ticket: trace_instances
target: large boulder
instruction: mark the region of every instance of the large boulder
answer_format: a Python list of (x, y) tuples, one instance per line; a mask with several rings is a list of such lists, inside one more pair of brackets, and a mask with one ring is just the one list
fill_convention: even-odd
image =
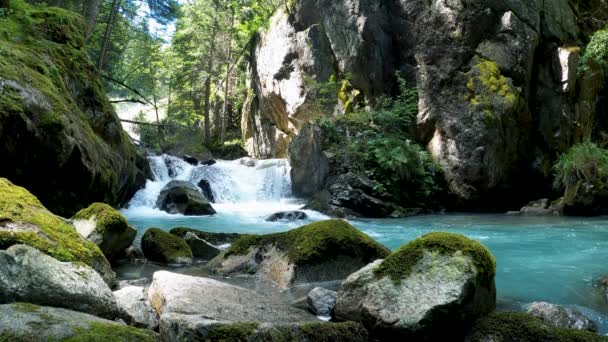
[(256, 235), (245, 236), (238, 240), (226, 251), (211, 261), (208, 266), (216, 273), (226, 275), (238, 273), (246, 273), (257, 274), (283, 288), (299, 283), (303, 283), (343, 279), (356, 270), (374, 260), (386, 257), (390, 253), (387, 249), (345, 221), (341, 220), (327, 220), (306, 225), (296, 229), (286, 232), (260, 236)]
[(0, 178), (0, 249), (5, 249), (13, 245), (22, 244), (31, 246), (61, 261), (70, 262), (79, 262), (89, 265), (99, 273), (107, 284), (112, 284), (115, 276), (108, 261), (98, 247), (93, 243), (86, 240), (78, 234), (75, 228), (60, 217), (54, 215), (41, 204), (36, 197), (23, 188), (14, 185), (8, 180)]
[(322, 144), (322, 130), (316, 125), (309, 124), (304, 126), (299, 135), (292, 142), (289, 146), (289, 160), (292, 168), (291, 172), (292, 188), (295, 195), (308, 198), (324, 188), (329, 174), (329, 162), (322, 149), (321, 142)]
[(164, 271), (157, 271), (153, 277), (153, 281), (148, 290), (148, 298), (153, 308), (161, 317), (161, 321), (167, 321), (165, 316), (171, 313), (191, 316), (192, 319), (203, 319), (230, 322), (249, 321), (275, 323), (287, 323), (304, 322), (314, 320), (314, 316), (273, 299), (250, 290), (228, 284), (208, 278), (187, 276)]
[(120, 317), (125, 320), (128, 324), (143, 328), (156, 329), (159, 323), (157, 313), (152, 308), (148, 300), (145, 288), (137, 286), (127, 286), (113, 293), (117, 303), (120, 313)]
[(465, 340), (467, 342), (499, 342), (522, 341), (572, 341), (605, 342), (608, 338), (592, 332), (586, 331), (558, 328), (539, 319), (529, 314), (521, 312), (497, 312), (480, 319), (472, 327)]
[(14, 13), (4, 18), (2, 27), (6, 28), (0, 39), (0, 108), (0, 175), (30, 190), (54, 213), (68, 217), (90, 203), (102, 201), (115, 205), (126, 203), (138, 189), (145, 185), (146, 171), (145, 158), (138, 157), (136, 149), (121, 124), (106, 94), (98, 72), (88, 57), (84, 42), (84, 27), (82, 17), (76, 13), (56, 8), (30, 6), (23, 2), (13, 8)]
[(221, 253), (219, 248), (200, 238), (196, 234), (192, 233), (187, 233), (184, 238), (184, 239), (191, 249), (193, 257), (204, 260), (210, 260), (212, 259)]
[(527, 313), (542, 320), (546, 323), (556, 327), (561, 328), (580, 330), (586, 330), (594, 332), (597, 332), (598, 328), (596, 323), (582, 314), (581, 312), (573, 308), (560, 306), (544, 302), (534, 302), (528, 306)]
[(85, 238), (98, 246), (109, 261), (113, 262), (124, 256), (126, 249), (131, 246), (135, 238), (137, 232), (118, 211), (106, 204), (102, 203), (95, 203), (86, 208), (76, 213), (72, 219), (72, 223), (80, 234)]
[(163, 341), (172, 342), (221, 341), (281, 341), (304, 342), (316, 341), (349, 342), (368, 342), (368, 333), (362, 325), (354, 322), (332, 323), (320, 323), (316, 322), (299, 324), (275, 324), (252, 322), (240, 322), (234, 323), (210, 320), (201, 316), (195, 317), (178, 314), (167, 314), (161, 320), (161, 337)]
[(201, 239), (206, 241), (216, 246), (219, 246), (233, 243), (244, 235), (236, 233), (221, 233), (209, 232), (201, 231), (197, 229), (188, 228), (184, 227), (178, 227), (170, 230), (170, 234), (177, 236), (183, 239), (188, 233), (192, 233)]
[(157, 342), (158, 334), (151, 330), (139, 329), (84, 313), (77, 312), (59, 308), (44, 307), (27, 303), (14, 303), (16, 304), (0, 305), (0, 340), (5, 341), (86, 341), (99, 342), (104, 341), (127, 342)]
[(318, 316), (325, 317), (331, 317), (332, 311), (335, 306), (337, 298), (337, 293), (334, 291), (319, 287), (316, 287), (310, 291), (307, 296), (307, 303), (309, 308), (312, 312)]
[(191, 264), (193, 256), (189, 245), (182, 239), (166, 232), (158, 228), (149, 228), (144, 234), (141, 241), (142, 250), (146, 258), (151, 261), (169, 264)]
[(0, 251), (0, 303), (25, 302), (57, 307), (61, 307), (92, 314), (98, 316), (113, 319), (118, 316), (118, 310), (116, 302), (109, 287), (97, 273), (91, 267), (68, 262), (61, 262), (31, 247), (24, 245), (15, 245), (4, 251)]
[(214, 215), (216, 212), (206, 198), (199, 192), (198, 188), (189, 182), (181, 181), (170, 181), (161, 191), (156, 203), (158, 208), (171, 214), (195, 215), (199, 216), (206, 215)]
[(495, 260), (491, 253), (481, 244), (460, 235), (449, 233), (429, 233), (403, 246), (383, 260), (377, 260), (348, 277), (339, 292), (334, 314), (337, 319), (359, 321), (380, 338), (434, 338), (444, 333), (453, 338), (464, 333), (468, 325), (477, 319), (493, 311), (496, 303), (495, 277)]

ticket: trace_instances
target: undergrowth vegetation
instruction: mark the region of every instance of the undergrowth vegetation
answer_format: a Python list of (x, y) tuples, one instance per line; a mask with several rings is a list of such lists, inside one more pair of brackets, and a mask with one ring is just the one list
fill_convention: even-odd
[(318, 122), (323, 131), (323, 150), (334, 156), (335, 164), (345, 172), (349, 171), (368, 176), (373, 183), (375, 192), (391, 194), (398, 203), (403, 206), (429, 208), (437, 205), (437, 194), (442, 191), (440, 169), (431, 156), (423, 147), (414, 141), (414, 132), (418, 107), (418, 93), (416, 89), (408, 86), (405, 81), (399, 79), (399, 94), (394, 97), (381, 98), (373, 109), (367, 110), (359, 106), (354, 108), (352, 112), (332, 118), (323, 118)]
[(590, 142), (583, 142), (572, 147), (565, 153), (560, 156), (554, 166), (554, 171), (555, 175), (554, 186), (557, 190), (562, 190), (581, 181), (602, 187), (608, 185), (608, 150), (601, 148), (595, 144)]

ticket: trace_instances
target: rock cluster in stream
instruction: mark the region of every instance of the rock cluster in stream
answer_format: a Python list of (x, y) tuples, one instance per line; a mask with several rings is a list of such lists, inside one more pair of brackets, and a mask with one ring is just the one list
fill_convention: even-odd
[[(192, 241), (203, 242), (217, 254), (204, 268), (216, 278), (191, 276), (162, 270), (155, 272), (152, 278), (115, 283), (104, 268), (94, 268), (91, 257), (107, 261), (106, 256), (126, 255), (104, 247), (104, 240), (123, 247), (134, 240), (122, 215), (107, 206), (96, 203), (69, 221), (51, 214), (26, 190), (0, 178), (0, 341), (62, 340), (72, 338), (89, 341), (266, 341), (369, 341), (408, 338), (415, 340), (435, 340), (443, 338), (472, 341), (553, 340), (557, 337), (567, 340), (598, 341), (605, 339), (594, 333), (595, 325), (578, 312), (544, 303), (532, 304), (529, 313), (492, 313), (496, 305), (494, 258), (483, 245), (460, 235), (448, 233), (429, 233), (391, 252), (344, 220), (330, 220), (313, 223), (287, 232), (267, 235), (247, 235), (211, 233), (185, 228), (176, 228), (168, 232), (153, 227), (145, 233), (142, 242), (143, 254), (160, 267), (178, 262), (192, 262), (199, 252), (194, 253)], [(308, 294), (304, 308), (261, 292), (227, 283), (219, 275), (249, 276), (280, 288), (288, 288), (294, 285), (344, 280), (335, 292), (318, 286)], [(90, 241), (86, 240), (72, 223), (88, 221), (87, 230), (79, 229)], [(202, 253), (207, 260), (213, 255)]]

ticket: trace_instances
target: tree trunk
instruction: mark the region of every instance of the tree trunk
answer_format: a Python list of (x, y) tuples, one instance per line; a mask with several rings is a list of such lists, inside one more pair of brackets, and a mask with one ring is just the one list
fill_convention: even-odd
[(97, 18), (99, 13), (101, 4), (101, 0), (86, 0), (83, 5), (82, 14), (86, 21), (86, 28), (85, 37), (88, 42), (95, 28), (97, 22)]
[(6, 9), (10, 8), (10, 0), (0, 0), (0, 8), (4, 8)]
[(97, 67), (101, 71), (105, 62), (105, 55), (106, 55), (109, 42), (114, 23), (114, 21), (120, 7), (121, 0), (113, 0), (109, 18), (106, 26), (103, 39), (98, 62)]
[(215, 51), (215, 41), (218, 27), (217, 21), (214, 21), (213, 27), (212, 31), (211, 44), (209, 52), (207, 68), (207, 79), (205, 83), (205, 112), (204, 116), (205, 134), (205, 143), (208, 145), (210, 142), (210, 107), (211, 85), (211, 78), (213, 70), (213, 62)]
[(233, 8), (231, 8), (231, 14), (230, 31), (228, 37), (228, 52), (226, 72), (225, 81), (224, 100), (223, 105), (223, 111), (221, 123), (221, 133), (220, 140), (223, 145), (225, 140), (226, 124), (226, 120), (228, 113), (228, 96), (230, 80), (229, 79), (230, 77), (232, 53), (232, 44), (233, 32), (235, 17), (235, 13)]

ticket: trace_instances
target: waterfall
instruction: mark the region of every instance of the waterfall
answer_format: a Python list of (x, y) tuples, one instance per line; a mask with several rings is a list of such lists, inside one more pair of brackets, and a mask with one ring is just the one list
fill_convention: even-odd
[(291, 189), (290, 166), (287, 160), (281, 159), (276, 159), (255, 161), (248, 158), (231, 161), (218, 161), (213, 165), (202, 165), (194, 166), (177, 157), (166, 155), (148, 157), (154, 176), (154, 180), (148, 180), (145, 188), (137, 192), (128, 205), (130, 211), (141, 209), (149, 210), (154, 208), (158, 197), (163, 187), (171, 181), (176, 180), (187, 181), (197, 186), (201, 180), (208, 180), (216, 202), (212, 204), (218, 212), (241, 212), (245, 211), (260, 212), (265, 212), (294, 209), (292, 205), (285, 205), (293, 202)]

